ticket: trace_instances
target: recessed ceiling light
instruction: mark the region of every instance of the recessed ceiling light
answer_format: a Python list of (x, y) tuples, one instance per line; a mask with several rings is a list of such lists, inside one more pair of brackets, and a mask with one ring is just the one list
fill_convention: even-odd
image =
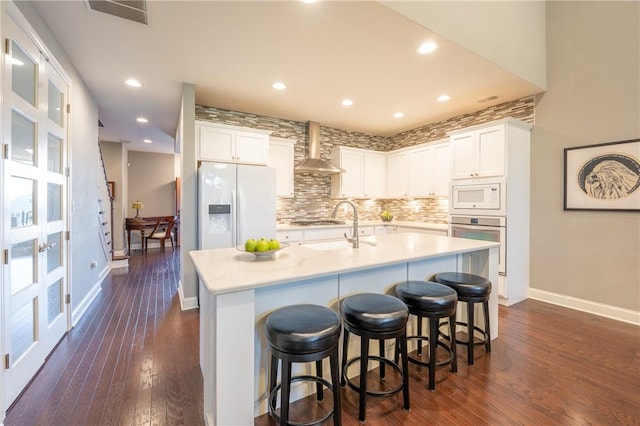
[(274, 83), (273, 83), (272, 87), (277, 90), (284, 90), (287, 88), (286, 84), (285, 84), (281, 82), (276, 82)]
[(396, 118), (402, 118), (404, 117), (404, 113), (402, 112), (397, 112), (393, 114), (393, 117)]
[(146, 123), (149, 121), (145, 118), (143, 117), (140, 117), (136, 118), (136, 121), (140, 123)]
[(423, 43), (418, 49), (418, 53), (423, 54), (428, 54), (433, 52), (438, 48), (437, 44), (431, 41), (430, 41)]
[(148, 139), (144, 139), (143, 141), (144, 143), (148, 143), (148, 144), (152, 143), (152, 140)]
[(302, 0), (303, 3), (312, 4), (310, 3), (314, 3), (318, 0)]
[(126, 84), (129, 86), (139, 88), (137, 87), (141, 87), (141, 83), (138, 81), (134, 79), (128, 79), (125, 81), (125, 85)]
[(444, 94), (440, 96), (436, 99), (440, 102), (445, 102), (451, 99), (452, 98), (448, 95)]
[(353, 104), (353, 100), (347, 98), (347, 99), (342, 100), (342, 102), (341, 102), (343, 106), (352, 106)]

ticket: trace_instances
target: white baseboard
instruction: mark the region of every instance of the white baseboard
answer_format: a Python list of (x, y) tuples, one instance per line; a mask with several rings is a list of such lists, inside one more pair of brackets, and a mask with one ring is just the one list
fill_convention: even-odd
[(640, 326), (640, 312), (587, 300), (550, 292), (533, 288), (529, 288), (529, 298), (561, 306), (577, 310)]
[(107, 275), (103, 275), (99, 280), (93, 287), (87, 295), (78, 305), (72, 312), (72, 328), (77, 324), (101, 290), (101, 284), (104, 279)]
[(178, 287), (178, 291), (181, 308), (181, 310), (185, 310), (194, 309), (199, 307), (198, 301), (198, 297), (192, 297), (186, 298), (183, 293), (182, 283), (180, 282)]
[(128, 259), (129, 258), (122, 258), (124, 259), (115, 260), (111, 261), (111, 267), (114, 268), (126, 268), (129, 266)]

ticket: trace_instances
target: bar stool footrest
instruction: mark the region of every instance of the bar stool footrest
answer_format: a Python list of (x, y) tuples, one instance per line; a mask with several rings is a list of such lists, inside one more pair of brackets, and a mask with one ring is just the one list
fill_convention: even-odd
[[(476, 346), (485, 345), (488, 341), (488, 335), (486, 331), (482, 329), (477, 326), (474, 326), (474, 331), (480, 332), (482, 339), (476, 340), (474, 336), (473, 345)], [(456, 338), (455, 340), (457, 344), (464, 345), (468, 345), (470, 340), (461, 340)], [(448, 341), (452, 340), (449, 335), (444, 333), (439, 330), (439, 331), (439, 335)], [(464, 328), (468, 328), (468, 323), (456, 321), (456, 326), (463, 326)], [(439, 329), (443, 326), (448, 325), (445, 323), (443, 323), (438, 326)]]
[[(449, 357), (440, 361), (435, 361), (435, 366), (437, 367), (445, 365), (449, 365), (453, 360), (453, 353), (451, 348), (443, 342), (437, 340), (437, 346), (445, 350)], [(422, 366), (429, 367), (429, 362), (428, 358), (426, 361), (408, 355), (408, 361)], [(429, 338), (425, 336), (408, 336), (407, 340), (429, 341)], [(439, 334), (444, 337), (449, 341), (448, 336), (443, 333)], [(445, 326), (449, 324), (444, 323)]]
[[(290, 383), (292, 384), (299, 381), (308, 381), (323, 384), (329, 391), (333, 392), (331, 383), (327, 380), (321, 377), (310, 375), (299, 375), (291, 378)], [(281, 388), (282, 384), (278, 383), (271, 392), (269, 400), (269, 412), (277, 421), (279, 423), (281, 418), (276, 412), (276, 397)], [(307, 422), (296, 422), (289, 420), (286, 424), (293, 426), (312, 426), (321, 424), (327, 420), (333, 415), (335, 409), (333, 409), (320, 419)]]
[[(403, 380), (400, 380), (400, 384), (394, 388), (387, 391), (366, 390), (366, 395), (377, 397), (392, 395), (403, 389)], [(389, 359), (374, 355), (369, 355), (367, 359), (382, 362), (394, 369), (399, 374), (401, 379), (404, 377), (403, 373), (398, 364)], [(355, 385), (345, 374), (343, 378), (348, 386), (360, 393), (360, 386)], [(361, 361), (361, 357), (355, 357), (347, 361), (343, 374), (353, 364)]]

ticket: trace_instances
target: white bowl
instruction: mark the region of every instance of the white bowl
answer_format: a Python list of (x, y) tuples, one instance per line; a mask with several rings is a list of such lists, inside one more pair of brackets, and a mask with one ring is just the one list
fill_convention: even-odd
[(250, 252), (245, 249), (244, 245), (237, 245), (236, 248), (239, 251), (249, 253), (255, 255), (256, 259), (267, 259), (272, 258), (274, 254), (283, 249), (289, 247), (289, 243), (280, 242), (280, 248), (272, 250), (264, 251), (259, 252), (257, 251)]

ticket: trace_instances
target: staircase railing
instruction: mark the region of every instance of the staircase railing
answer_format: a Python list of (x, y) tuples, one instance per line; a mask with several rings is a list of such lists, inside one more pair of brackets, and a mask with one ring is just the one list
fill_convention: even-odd
[(99, 147), (99, 161), (102, 172), (102, 176), (98, 180), (98, 218), (100, 225), (100, 239), (106, 263), (112, 261), (114, 256), (113, 241), (113, 195), (109, 187), (105, 164), (100, 146)]

